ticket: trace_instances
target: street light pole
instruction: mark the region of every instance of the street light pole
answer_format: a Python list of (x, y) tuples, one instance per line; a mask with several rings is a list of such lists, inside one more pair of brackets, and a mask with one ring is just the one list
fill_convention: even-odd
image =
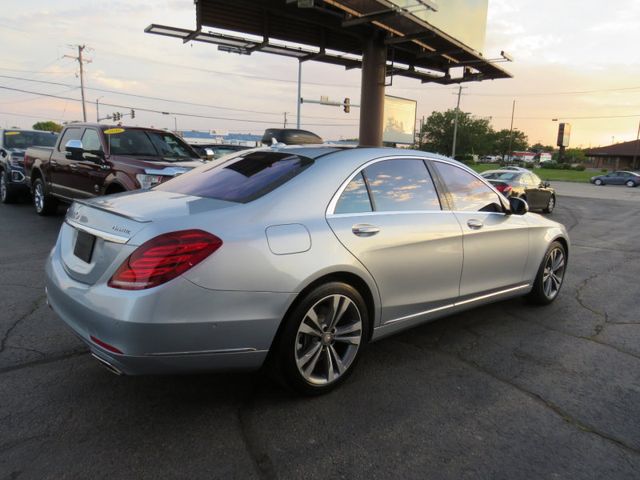
[(636, 161), (640, 147), (640, 120), (639, 122), (637, 135), (635, 149), (632, 162), (632, 169), (636, 169)]

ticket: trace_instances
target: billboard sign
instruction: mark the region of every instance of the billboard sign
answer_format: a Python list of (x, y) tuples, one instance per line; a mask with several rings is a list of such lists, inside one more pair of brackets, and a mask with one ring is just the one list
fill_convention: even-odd
[(402, 144), (414, 144), (414, 139), (417, 104), (415, 100), (385, 95), (384, 110), (383, 142)]
[(392, 0), (389, 2), (406, 10), (419, 19), (427, 23), (443, 33), (472, 49), (482, 54), (484, 48), (487, 21), (488, 0), (431, 0), (427, 2), (416, 2), (416, 0)]
[(557, 145), (559, 147), (568, 147), (569, 145), (571, 129), (571, 125), (567, 123), (560, 123), (558, 128)]

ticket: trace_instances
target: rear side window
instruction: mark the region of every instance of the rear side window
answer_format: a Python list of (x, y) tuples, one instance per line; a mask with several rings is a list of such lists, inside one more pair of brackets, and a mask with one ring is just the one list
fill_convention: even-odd
[(470, 173), (462, 169), (452, 165), (440, 162), (433, 162), (448, 191), (447, 197), (454, 210), (459, 211), (478, 211), (501, 212), (502, 208), (500, 200), (498, 196), (495, 192), (479, 179)]
[(70, 140), (81, 140), (82, 130), (81, 128), (67, 128), (64, 132), (58, 147), (58, 151), (64, 151), (66, 143)]
[(406, 159), (380, 161), (364, 169), (364, 175), (369, 187), (375, 211), (405, 211), (440, 210), (441, 208), (438, 196), (426, 166), (422, 160)]
[(285, 153), (267, 151), (265, 152), (252, 152), (236, 160), (232, 160), (220, 165), (194, 171), (177, 177), (153, 188), (157, 190), (242, 203), (246, 203), (261, 197), (274, 190), (299, 174), (313, 164), (313, 159)]

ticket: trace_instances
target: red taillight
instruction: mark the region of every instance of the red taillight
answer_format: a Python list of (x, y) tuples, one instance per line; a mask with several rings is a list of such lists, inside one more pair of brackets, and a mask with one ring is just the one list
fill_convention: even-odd
[(497, 186), (496, 184), (496, 189), (500, 192), (506, 195), (508, 195), (510, 191), (511, 193), (512, 187), (506, 184), (498, 184)]
[(91, 334), (90, 338), (93, 342), (108, 351), (118, 354), (123, 354), (123, 352), (117, 348), (105, 342), (104, 342), (92, 335)]
[(221, 239), (212, 234), (199, 230), (186, 230), (164, 234), (147, 241), (135, 250), (123, 263), (109, 280), (108, 285), (113, 288), (129, 290), (138, 290), (151, 288), (169, 281), (185, 272), (206, 258), (218, 249), (223, 243)]

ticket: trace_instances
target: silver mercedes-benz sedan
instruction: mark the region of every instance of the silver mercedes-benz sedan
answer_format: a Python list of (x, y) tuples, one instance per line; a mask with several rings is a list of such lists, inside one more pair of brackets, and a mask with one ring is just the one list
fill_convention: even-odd
[(94, 356), (116, 373), (141, 374), (261, 368), (265, 363), (292, 388), (309, 395), (329, 391), (347, 378), (369, 342), (434, 319), (483, 304), (525, 294), (538, 305), (552, 302), (560, 291), (567, 266), (569, 239), (564, 226), (530, 212), (522, 199), (507, 200), (480, 176), (456, 161), (419, 151), (369, 148), (346, 149), (329, 146), (275, 147), (239, 152), (215, 165), (208, 164), (150, 189), (76, 202), (70, 207), (45, 269), (49, 306), (86, 342)]

